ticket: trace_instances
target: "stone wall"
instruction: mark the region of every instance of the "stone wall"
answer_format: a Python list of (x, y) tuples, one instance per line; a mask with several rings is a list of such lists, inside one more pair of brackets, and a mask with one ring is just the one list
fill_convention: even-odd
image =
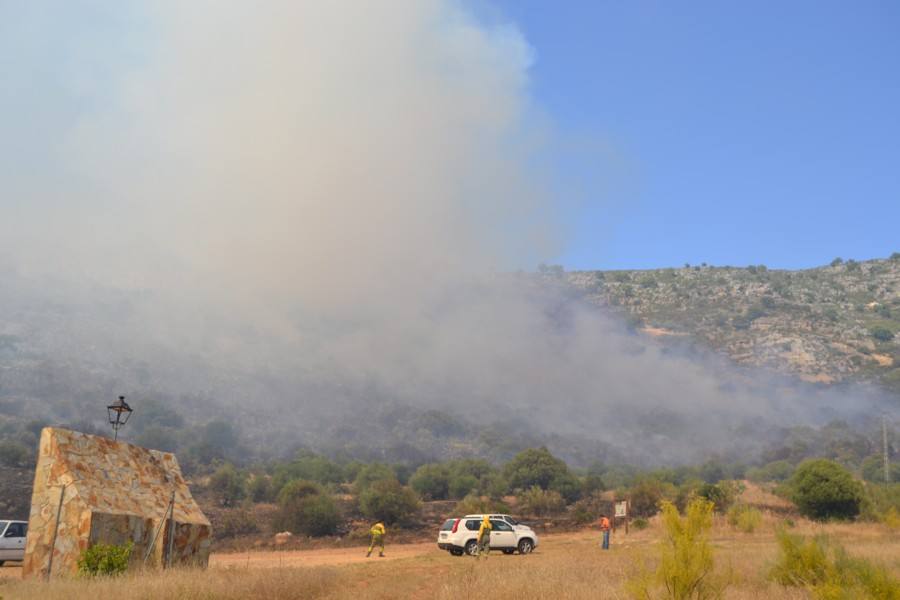
[[(194, 501), (174, 455), (63, 429), (47, 428), (42, 432), (33, 490), (23, 576), (45, 576), (50, 568), (52, 551), (52, 576), (76, 573), (79, 555), (92, 544), (101, 543), (121, 545), (130, 541), (134, 544), (132, 561), (141, 563), (146, 555), (150, 564), (160, 564), (167, 552), (170, 521), (168, 511), (170, 500), (174, 497), (175, 530), (171, 563), (207, 565), (211, 535), (210, 524)], [(64, 488), (62, 503), (60, 510), (60, 494)]]

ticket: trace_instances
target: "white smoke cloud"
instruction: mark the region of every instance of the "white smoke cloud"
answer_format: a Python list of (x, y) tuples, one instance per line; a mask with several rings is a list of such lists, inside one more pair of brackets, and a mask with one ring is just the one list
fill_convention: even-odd
[[(96, 360), (115, 355), (151, 363), (168, 385), (266, 406), (250, 389), (318, 384), (345, 391), (346, 398), (287, 398), (295, 405), (320, 410), (369, 401), (367, 388), (417, 406), (438, 406), (452, 411), (509, 410), (553, 431), (586, 433), (602, 431), (621, 411), (675, 410), (691, 416), (694, 440), (664, 439), (671, 448), (726, 441), (727, 432), (708, 426), (716, 408), (744, 416), (768, 413), (750, 394), (724, 395), (721, 377), (703, 365), (640, 347), (614, 323), (551, 292), (499, 275), (558, 251), (562, 231), (548, 183), (533, 166), (547, 132), (530, 100), (528, 74), (533, 52), (514, 26), (484, 26), (456, 0), (154, 3), (140, 18), (149, 41), (137, 61), (114, 61), (90, 107), (54, 138), (46, 167), (12, 175), (11, 194), (0, 202), (0, 251), (17, 272), (95, 288), (87, 298), (113, 290), (132, 290), (125, 316), (112, 316), (107, 305), (86, 309), (91, 326), (59, 325), (79, 339), (104, 340)], [(220, 370), (191, 371), (176, 356), (201, 356)], [(85, 90), (93, 80), (89, 62), (68, 77)], [(622, 441), (628, 432), (606, 432)]]

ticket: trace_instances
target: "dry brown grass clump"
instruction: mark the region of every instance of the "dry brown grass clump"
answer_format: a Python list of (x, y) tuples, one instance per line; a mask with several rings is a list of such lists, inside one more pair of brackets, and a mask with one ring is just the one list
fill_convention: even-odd
[[(256, 560), (235, 566), (215, 566), (207, 570), (179, 570), (131, 574), (114, 579), (56, 581), (49, 583), (0, 579), (0, 595), (5, 600), (215, 600), (251, 599), (282, 600), (309, 599), (348, 600), (372, 599), (461, 600), (489, 598), (493, 600), (582, 600), (629, 598), (624, 584), (635, 575), (639, 563), (655, 570), (659, 563), (658, 543), (663, 533), (659, 517), (644, 531), (631, 531), (627, 537), (621, 528), (613, 535), (611, 550), (605, 552), (599, 549), (599, 531), (589, 531), (544, 536), (537, 552), (528, 556), (507, 556), (493, 552), (488, 560), (477, 562), (467, 557), (452, 557), (432, 546), (420, 547), (419, 553), (404, 553), (408, 558), (396, 558), (402, 548), (395, 546), (395, 558), (319, 567), (286, 567), (256, 568)], [(766, 599), (781, 600), (809, 598), (804, 589), (783, 586), (767, 578), (779, 555), (775, 534), (775, 518), (767, 514), (764, 525), (751, 534), (737, 532), (722, 518), (715, 519), (710, 536), (716, 567), (729, 575), (730, 582), (725, 599)], [(792, 531), (806, 535), (823, 533), (837, 538), (852, 557), (868, 558), (885, 565), (895, 578), (900, 576), (900, 538), (885, 525), (845, 524), (815, 524), (799, 520)], [(327, 552), (323, 551), (295, 552), (289, 564), (301, 564)]]
[(291, 568), (280, 568), (260, 570), (232, 569), (201, 570), (197, 569), (174, 569), (167, 571), (138, 572), (117, 577), (80, 578), (62, 579), (46, 583), (35, 580), (7, 582), (0, 586), (0, 595), (6, 600), (30, 599), (53, 600), (102, 600), (106, 599), (129, 600), (242, 600), (254, 598), (285, 600), (310, 600), (322, 598), (335, 591), (342, 583), (336, 569), (322, 567), (313, 569)]

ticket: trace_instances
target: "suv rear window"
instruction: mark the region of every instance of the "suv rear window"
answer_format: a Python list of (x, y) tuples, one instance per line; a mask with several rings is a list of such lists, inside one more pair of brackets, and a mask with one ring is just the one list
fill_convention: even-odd
[(441, 531), (448, 531), (452, 530), (453, 525), (456, 520), (457, 519), (447, 519), (443, 524), (441, 528)]

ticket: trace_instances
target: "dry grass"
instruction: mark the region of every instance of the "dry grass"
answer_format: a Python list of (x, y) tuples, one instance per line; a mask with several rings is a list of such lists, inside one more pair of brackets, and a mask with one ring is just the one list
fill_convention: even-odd
[[(416, 557), (337, 566), (266, 568), (231, 567), (139, 574), (113, 579), (56, 581), (49, 584), (0, 579), (0, 595), (5, 600), (107, 600), (148, 600), (175, 599), (196, 600), (260, 598), (275, 600), (312, 599), (347, 600), (400, 598), (454, 600), (490, 597), (494, 600), (628, 598), (623, 584), (634, 574), (639, 563), (655, 564), (655, 542), (661, 533), (655, 518), (648, 529), (625, 536), (620, 529), (614, 537), (612, 551), (601, 552), (597, 532), (584, 532), (546, 537), (537, 553), (525, 557), (494, 554), (486, 561), (452, 557), (434, 548)], [(808, 597), (802, 590), (782, 587), (767, 580), (766, 575), (777, 555), (774, 531), (780, 519), (768, 514), (755, 534), (736, 533), (722, 518), (716, 520), (712, 535), (717, 570), (732, 580), (725, 597), (741, 600), (753, 598), (796, 599)], [(792, 531), (806, 535), (825, 533), (838, 539), (851, 555), (869, 558), (887, 566), (895, 576), (900, 576), (900, 537), (883, 525), (819, 525), (800, 520)]]

